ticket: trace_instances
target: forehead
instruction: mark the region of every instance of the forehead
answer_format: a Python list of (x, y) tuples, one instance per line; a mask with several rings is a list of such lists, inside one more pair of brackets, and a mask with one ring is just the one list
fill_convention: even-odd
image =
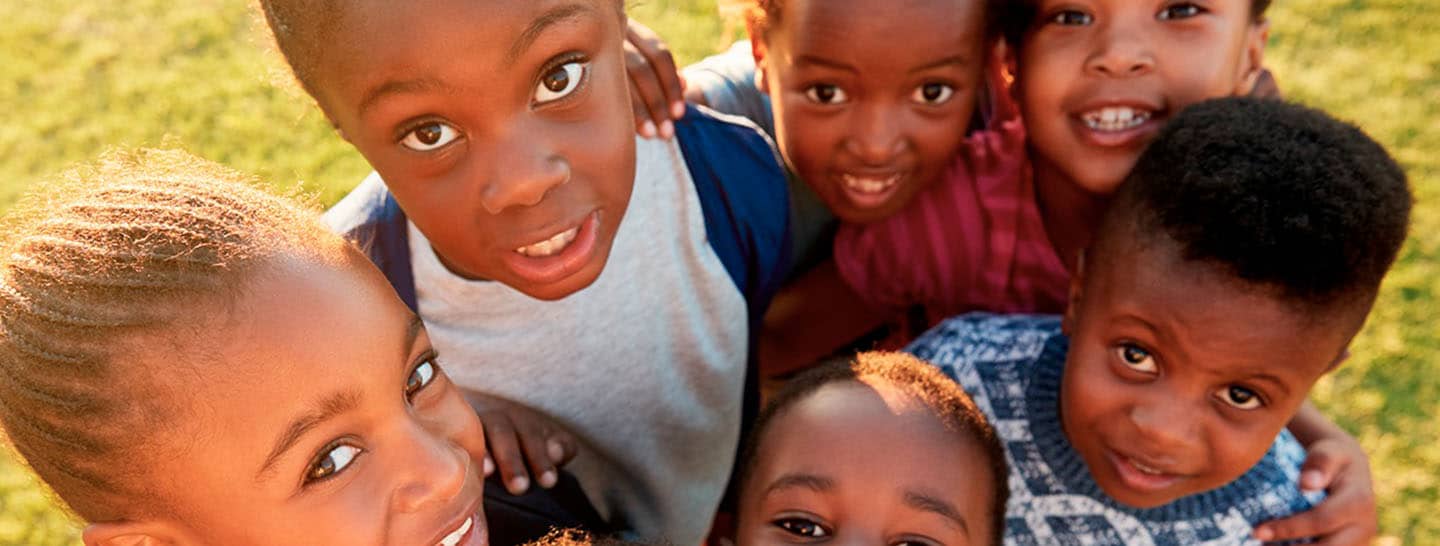
[(772, 35), (784, 36), (797, 54), (812, 53), (828, 56), (844, 56), (870, 51), (891, 63), (902, 64), (907, 58), (919, 55), (934, 56), (953, 50), (966, 51), (980, 47), (984, 38), (984, 0), (790, 0), (783, 7), (780, 29), (772, 29)]
[[(796, 403), (779, 416), (766, 433), (756, 465), (768, 476), (797, 471), (825, 475), (836, 481), (838, 488), (865, 491), (877, 494), (909, 488), (938, 488), (950, 495), (974, 499), (975, 483), (988, 484), (986, 456), (976, 441), (946, 427), (928, 407), (893, 388), (849, 381), (828, 385)], [(876, 468), (886, 468), (887, 472), (872, 472)], [(977, 501), (978, 510), (986, 505)]]
[(1087, 258), (1084, 299), (1076, 318), (1080, 331), (1118, 324), (1149, 330), (1177, 356), (1185, 355), (1192, 364), (1214, 367), (1216, 372), (1264, 369), (1268, 372), (1304, 381), (1316, 379), (1341, 354), (1358, 325), (1343, 311), (1332, 311), (1323, 316), (1315, 316), (1305, 307), (1280, 299), (1273, 289), (1240, 280), (1218, 265), (1184, 259), (1177, 244), (1164, 235), (1134, 235), (1132, 230), (1108, 230), (1098, 252)]
[(618, 26), (621, 15), (618, 3), (604, 0), (530, 0), (522, 1), (428, 0), (412, 2), (396, 2), (385, 0), (357, 0), (342, 3), (338, 29), (323, 61), (316, 71), (321, 91), (329, 99), (356, 99), (348, 95), (362, 92), (378, 82), (407, 78), (473, 76), (475, 80), (493, 83), (493, 76), (509, 71), (524, 52), (520, 47), (537, 37), (534, 31), (541, 27), (572, 25), (589, 31)]

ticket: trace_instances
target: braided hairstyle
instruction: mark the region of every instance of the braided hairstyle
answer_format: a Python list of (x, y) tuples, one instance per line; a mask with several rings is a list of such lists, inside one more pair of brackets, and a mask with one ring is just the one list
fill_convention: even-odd
[[(180, 427), (183, 382), (206, 376), (199, 368), (211, 364), (203, 358), (157, 357), (203, 353), (206, 318), (226, 312), (252, 270), (278, 256), (333, 256), (344, 244), (324, 228), (315, 212), (256, 188), (245, 176), (181, 152), (156, 150), (111, 154), (93, 166), (78, 169), (40, 194), (28, 197), (8, 216), (0, 249), (0, 423), (14, 448), (69, 507), (86, 521), (105, 521), (170, 509), (155, 494), (161, 477), (145, 475), (147, 457), (165, 457), (152, 449)], [(189, 360), (187, 373), (175, 374), (175, 362)]]

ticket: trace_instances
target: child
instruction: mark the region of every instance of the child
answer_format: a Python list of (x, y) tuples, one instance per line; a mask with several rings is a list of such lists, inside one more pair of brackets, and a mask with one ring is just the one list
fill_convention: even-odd
[[(1299, 478), (1304, 451), (1286, 428), (1316, 380), (1339, 364), (1374, 301), (1381, 280), (1405, 238), (1411, 199), (1404, 173), (1380, 146), (1359, 131), (1318, 112), (1276, 101), (1232, 98), (1192, 105), (1161, 130), (1115, 198), (1072, 284), (1070, 306), (1064, 318), (969, 315), (949, 320), (916, 341), (912, 352), (941, 366), (966, 388), (1000, 431), (1013, 469), (1006, 535), (1010, 543), (1160, 544), (1245, 543), (1282, 538), (1252, 528), (1260, 522), (1308, 509)], [(1325, 537), (1327, 542), (1348, 543), (1366, 538), (1358, 528), (1347, 528)]]
[[(570, 467), (602, 514), (629, 525), (639, 538), (694, 545), (703, 538), (725, 488), (755, 389), (747, 389), (747, 362), (755, 341), (749, 327), (761, 318), (785, 264), (788, 208), (780, 167), (768, 140), (752, 127), (693, 111), (676, 127), (676, 141), (639, 140), (632, 133), (629, 92), (621, 56), (625, 18), (620, 0), (317, 3), (294, 0), (266, 0), (263, 5), (282, 52), (330, 120), (378, 171), (327, 214), (332, 226), (362, 241), (406, 303), (426, 320), (438, 348), (450, 356), (456, 382), (467, 389), (532, 406), (576, 433), (586, 448)], [(497, 463), (514, 491), (530, 485), (522, 465), (496, 451)], [(545, 457), (542, 441), (521, 441), (530, 463)]]
[(488, 544), (479, 461), (486, 453), (481, 423), (440, 366), (425, 329), (360, 253), (321, 224), (318, 214), (256, 189), (243, 176), (179, 152), (153, 151), (117, 156), (50, 189), (47, 198), (31, 197), (11, 213), (0, 257), (0, 418), (9, 441), (53, 491), (87, 524), (82, 538), (88, 546), (144, 544)]
[(999, 545), (1004, 527), (1007, 472), (1003, 449), (990, 425), (965, 393), (935, 368), (904, 353), (859, 353), (852, 362), (834, 362), (806, 371), (787, 384), (761, 415), (746, 449), (737, 544), (743, 546), (818, 541), (858, 544), (890, 544)]

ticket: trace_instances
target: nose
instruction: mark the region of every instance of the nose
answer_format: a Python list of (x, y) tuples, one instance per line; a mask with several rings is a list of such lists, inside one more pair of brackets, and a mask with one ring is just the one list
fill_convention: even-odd
[(1201, 437), (1200, 410), (1172, 396), (1159, 396), (1136, 402), (1130, 409), (1130, 421), (1138, 433), (1137, 448), (1153, 453), (1184, 453)]
[(514, 127), (498, 137), (491, 154), (477, 159), (488, 164), (479, 166), (486, 177), (480, 191), (480, 199), (483, 207), (489, 214), (498, 214), (511, 207), (526, 207), (538, 204), (550, 190), (570, 180), (571, 167), (565, 158), (554, 151), (553, 146), (542, 138), (545, 132), (522, 127)]
[(392, 506), (399, 512), (412, 513), (428, 506), (447, 503), (458, 496), (463, 489), (471, 469), (469, 454), (462, 447), (455, 445), (442, 436), (434, 433), (422, 424), (411, 424), (402, 440), (408, 448), (392, 450), (398, 455), (391, 461), (396, 470), (394, 475), (400, 476), (392, 495)]
[(859, 105), (850, 132), (845, 141), (846, 150), (868, 166), (883, 166), (889, 163), (902, 152), (905, 146), (905, 141), (901, 126), (900, 111), (882, 104)]
[(1093, 50), (1086, 62), (1087, 69), (1093, 72), (1112, 77), (1131, 77), (1149, 73), (1156, 65), (1150, 41), (1141, 30), (1130, 28), (1130, 25), (1112, 23), (1105, 26), (1099, 30)]

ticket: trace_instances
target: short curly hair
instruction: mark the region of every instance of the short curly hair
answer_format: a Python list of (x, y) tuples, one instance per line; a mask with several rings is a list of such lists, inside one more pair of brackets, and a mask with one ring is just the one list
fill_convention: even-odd
[(765, 434), (776, 419), (796, 404), (810, 397), (827, 385), (846, 382), (879, 382), (896, 388), (928, 409), (949, 431), (977, 442), (985, 454), (992, 479), (991, 487), (995, 494), (991, 508), (993, 515), (991, 544), (999, 545), (1003, 536), (1005, 508), (1009, 496), (1008, 481), (1008, 468), (1003, 447), (995, 431), (972, 400), (957, 383), (930, 364), (908, 353), (872, 351), (859, 353), (850, 361), (836, 360), (807, 370), (789, 381), (766, 406), (757, 419), (749, 434), (742, 452), (740, 474), (742, 486), (753, 470)]
[[(762, 39), (767, 37), (763, 35), (780, 23), (786, 0), (718, 0), (722, 13), (741, 13), (749, 27), (762, 32)], [(985, 28), (987, 40), (1000, 35), (1001, 14), (1005, 11), (1010, 0), (973, 0), (984, 3)]]
[(1221, 98), (1194, 104), (1172, 119), (1149, 146), (1119, 190), (1096, 241), (1122, 225), (1151, 238), (1160, 234), (1174, 243), (1183, 259), (1215, 265), (1246, 283), (1266, 288), (1286, 302), (1312, 308), (1361, 301), (1368, 307), (1407, 235), (1412, 196), (1404, 171), (1384, 149), (1361, 130), (1314, 109), (1273, 99)]

